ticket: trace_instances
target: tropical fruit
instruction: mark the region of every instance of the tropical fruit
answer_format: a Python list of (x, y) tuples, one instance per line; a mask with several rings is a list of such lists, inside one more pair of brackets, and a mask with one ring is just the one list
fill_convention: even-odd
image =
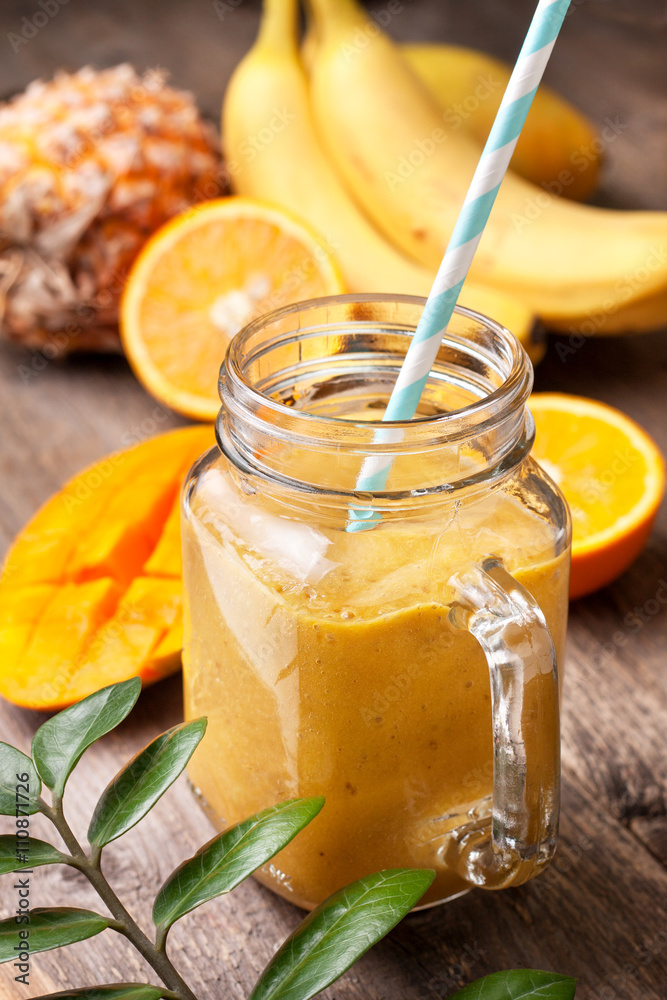
[[(584, 200), (591, 196), (598, 184), (603, 143), (592, 123), (575, 107), (544, 84), (540, 84), (511, 160), (511, 169), (528, 181), (573, 200)], [(410, 67), (428, 88), (438, 102), (446, 124), (455, 129), (460, 128), (474, 137), (481, 146), (485, 143), (513, 68), (501, 60), (473, 49), (451, 45), (411, 43), (400, 47), (400, 51)], [(607, 129), (616, 129), (615, 122), (604, 124)], [(619, 133), (612, 130), (612, 139)]]
[(41, 349), (52, 357), (77, 349), (119, 349), (117, 319), (119, 299), (128, 268), (152, 231), (194, 201), (224, 193), (218, 141), (213, 128), (202, 120), (191, 95), (167, 86), (165, 72), (152, 70), (140, 76), (127, 64), (99, 71), (87, 67), (73, 74), (59, 73), (52, 82), (34, 81), (26, 91), (0, 107), (0, 332), (26, 346)]
[(538, 393), (531, 396), (528, 405), (535, 419), (536, 435), (532, 454), (561, 489), (571, 507), (573, 534), (570, 594), (573, 598), (584, 596), (611, 582), (631, 564), (646, 544), (665, 490), (665, 470), (663, 456), (649, 435), (633, 421), (618, 410), (597, 401), (564, 394)]
[[(354, 0), (311, 0), (317, 29), (318, 49), (311, 76), (312, 109), (321, 140), (360, 207), (399, 248), (433, 269), (440, 262), (479, 158), (479, 144), (462, 130), (445, 131), (440, 107), (387, 37)], [(667, 212), (622, 212), (575, 204), (531, 184), (509, 171), (504, 179), (469, 272), (471, 279), (515, 296), (530, 306), (548, 325), (552, 320), (584, 323), (590, 314), (616, 317), (642, 301), (660, 296), (667, 287)], [(645, 321), (655, 325), (653, 310), (632, 312), (636, 328)]]
[(194, 419), (213, 420), (219, 408), (217, 378), (230, 338), (254, 317), (294, 301), (345, 291), (338, 265), (324, 238), (278, 208), (244, 197), (211, 200), (177, 217), (159, 231), (144, 248), (130, 274), (121, 307), (121, 337), (125, 352), (139, 380), (159, 401)]
[(180, 532), (180, 486), (189, 467), (215, 440), (212, 426), (199, 426), (168, 433), (107, 457), (75, 476), (39, 510), (17, 537), (8, 554), (0, 579), (0, 695), (27, 708), (50, 710), (60, 709), (111, 683), (137, 676), (147, 685), (179, 669), (182, 640)]
[[(224, 97), (222, 124), (229, 171), (234, 189), (241, 195), (263, 199), (307, 220), (325, 236), (340, 264), (348, 291), (397, 293), (428, 296), (436, 271), (408, 258), (378, 231), (352, 199), (330, 161), (317, 136), (311, 112), (308, 83), (298, 49), (298, 0), (265, 0), (258, 38), (232, 75)], [(535, 314), (521, 299), (505, 291), (467, 281), (460, 296), (461, 304), (482, 312), (507, 326), (520, 340), (535, 363), (544, 351), (543, 341), (536, 336)]]

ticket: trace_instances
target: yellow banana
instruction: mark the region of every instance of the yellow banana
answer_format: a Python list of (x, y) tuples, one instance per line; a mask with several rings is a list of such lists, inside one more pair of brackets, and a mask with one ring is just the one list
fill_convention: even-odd
[[(516, 173), (535, 184), (550, 186), (572, 200), (586, 200), (598, 185), (602, 141), (592, 123), (570, 103), (545, 86), (540, 85), (513, 155), (511, 166)], [(487, 54), (463, 47), (437, 44), (409, 44), (401, 46), (401, 54), (437, 100), (446, 122), (453, 128), (462, 128), (483, 145), (486, 140), (511, 73), (511, 66)], [(610, 126), (613, 138), (618, 133)]]
[[(442, 112), (426, 88), (405, 63), (396, 47), (353, 0), (311, 0), (316, 20), (318, 49), (311, 76), (312, 106), (319, 134), (351, 191), (378, 227), (404, 251), (434, 269), (440, 260), (479, 158), (479, 147), (469, 135), (444, 130)], [(546, 322), (580, 319), (604, 309), (607, 316), (667, 289), (667, 213), (614, 211), (579, 205), (558, 198), (509, 172), (504, 180), (470, 272), (471, 278), (527, 301)], [(645, 310), (632, 311), (637, 324), (646, 322)]]
[[(559, 189), (560, 194), (572, 200), (583, 201), (592, 195), (599, 182), (602, 142), (593, 125), (581, 112), (554, 91), (541, 84), (534, 100), (511, 161), (512, 169), (526, 180)], [(511, 73), (510, 65), (483, 52), (464, 47), (444, 44), (409, 43), (399, 46), (402, 56), (438, 102), (446, 124), (453, 129), (461, 128), (483, 146), (486, 140)], [(317, 51), (317, 38), (313, 19), (311, 15), (301, 49), (301, 57), (307, 72), (311, 70)], [(611, 123), (612, 136), (618, 134)]]
[[(320, 232), (339, 260), (350, 292), (390, 292), (427, 296), (436, 271), (409, 258), (387, 242), (352, 200), (320, 145), (311, 116), (307, 81), (299, 59), (297, 44), (297, 0), (266, 0), (258, 40), (234, 71), (224, 97), (222, 131), (232, 183), (237, 193), (269, 201), (303, 218)], [(508, 293), (467, 283), (461, 295), (461, 303), (491, 316), (515, 332), (535, 361), (544, 353), (541, 343), (531, 341), (536, 319), (529, 307)]]
[(667, 322), (667, 287), (654, 295), (636, 300), (626, 306), (618, 306), (617, 302), (612, 301), (606, 306), (582, 316), (552, 321), (550, 325), (554, 331), (588, 336), (621, 334), (631, 331), (645, 331), (665, 326)]

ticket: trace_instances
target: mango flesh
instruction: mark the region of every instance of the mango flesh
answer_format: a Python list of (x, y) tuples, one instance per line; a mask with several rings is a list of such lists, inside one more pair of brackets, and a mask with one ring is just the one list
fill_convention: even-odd
[(180, 488), (190, 465), (215, 442), (212, 425), (200, 425), (164, 434), (107, 457), (74, 477), (37, 512), (18, 536), (8, 554), (0, 578), (0, 695), (17, 704), (31, 709), (57, 710), (77, 701), (103, 686), (138, 675), (146, 685), (179, 670), (182, 634), (180, 522)]

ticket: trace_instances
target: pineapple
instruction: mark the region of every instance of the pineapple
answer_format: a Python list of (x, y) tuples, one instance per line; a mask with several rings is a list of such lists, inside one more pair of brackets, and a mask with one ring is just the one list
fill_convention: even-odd
[(88, 67), (73, 74), (59, 73), (52, 82), (35, 81), (24, 93), (0, 107), (0, 330), (4, 335), (54, 357), (76, 349), (119, 350), (117, 316), (119, 299), (128, 269), (149, 235), (169, 218), (195, 202), (224, 194), (224, 175), (214, 128), (201, 120), (191, 95), (166, 86), (163, 71), (149, 71), (141, 77), (126, 63), (100, 72)]

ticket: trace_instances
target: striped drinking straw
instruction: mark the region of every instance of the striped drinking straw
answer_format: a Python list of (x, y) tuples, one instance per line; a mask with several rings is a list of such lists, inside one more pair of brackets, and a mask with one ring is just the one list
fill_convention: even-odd
[[(399, 373), (382, 421), (406, 421), (413, 418), (446, 329), (501, 184), (571, 0), (540, 0), (511, 76), (421, 317)], [(357, 491), (378, 492), (384, 490), (393, 460), (390, 455), (366, 457), (356, 487)], [(354, 507), (349, 512), (348, 531), (369, 529), (379, 518), (378, 513), (370, 509)], [(389, 443), (401, 441), (401, 428), (387, 428), (376, 433), (375, 443)]]

